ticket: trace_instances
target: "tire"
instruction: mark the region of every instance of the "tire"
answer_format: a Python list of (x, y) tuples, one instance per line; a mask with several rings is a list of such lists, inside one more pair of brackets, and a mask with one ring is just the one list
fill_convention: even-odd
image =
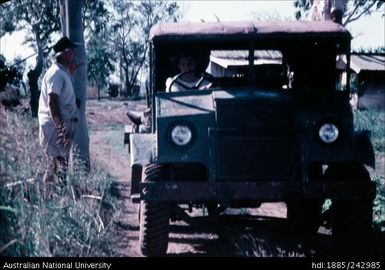
[[(371, 234), (373, 218), (373, 198), (370, 196), (362, 196), (364, 197), (353, 199), (336, 199), (332, 200), (332, 204), (329, 210), (330, 212), (332, 235), (336, 238), (349, 239), (350, 237), (359, 238), (363, 240)], [(327, 180), (334, 179), (339, 179), (346, 181), (365, 183), (371, 182), (370, 175), (364, 166), (360, 164), (342, 164), (344, 165), (332, 167), (325, 172), (325, 176)]]
[(317, 233), (319, 228), (321, 224), (321, 213), (322, 207), (324, 200), (318, 199), (312, 200), (291, 200), (286, 203), (287, 207), (287, 218), (290, 228), (296, 229), (310, 233)]
[(141, 217), (140, 220), (140, 227), (139, 240), (141, 253), (145, 256), (162, 256), (166, 254), (168, 245), (169, 223), (169, 209), (167, 203), (157, 203), (141, 202), (140, 207), (140, 213)]
[[(169, 228), (169, 221), (170, 213), (169, 204), (165, 202), (151, 202), (141, 201), (140, 206), (140, 220), (139, 243), (141, 253), (145, 256), (162, 256), (166, 254), (168, 246)], [(143, 182), (153, 182), (162, 180), (164, 176), (167, 176), (167, 168), (158, 164), (150, 164), (145, 169)]]
[(213, 202), (208, 202), (210, 203), (206, 203), (206, 206), (208, 214), (211, 217), (216, 217), (218, 216), (225, 211), (227, 207), (223, 205)]
[[(286, 202), (287, 208), (287, 218), (290, 228), (304, 231), (308, 233), (317, 233), (320, 226), (322, 222), (322, 207), (325, 199), (293, 199)], [(309, 177), (310, 181), (317, 181), (321, 180), (322, 174), (322, 166), (318, 164), (311, 164), (309, 167)]]
[[(173, 218), (172, 212), (173, 204), (166, 202), (155, 202), (141, 201), (140, 206), (140, 221), (139, 242), (141, 253), (146, 256), (161, 256), (166, 254), (168, 245), (169, 235), (169, 226), (170, 218)], [(146, 166), (143, 170), (142, 182), (147, 182), (172, 181), (176, 180), (181, 181), (203, 181), (207, 180), (205, 167), (200, 164), (191, 164), (187, 165), (175, 164), (162, 164), (154, 163)]]

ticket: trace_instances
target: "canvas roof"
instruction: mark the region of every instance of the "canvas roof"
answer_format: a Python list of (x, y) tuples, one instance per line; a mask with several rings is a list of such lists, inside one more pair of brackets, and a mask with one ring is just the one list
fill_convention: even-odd
[(191, 22), (169, 23), (163, 23), (153, 26), (150, 31), (150, 39), (154, 40), (172, 36), (198, 36), (207, 37), (211, 35), (216, 36), (235, 36), (244, 35), (248, 36), (261, 35), (269, 35), (292, 36), (292, 34), (307, 34), (310, 36), (323, 36), (328, 37), (332, 35), (336, 37), (349, 38), (351, 37), (348, 31), (340, 25), (329, 21), (316, 22), (310, 21), (290, 21), (268, 22), (261, 22), (246, 21), (242, 22), (207, 22), (201, 23)]

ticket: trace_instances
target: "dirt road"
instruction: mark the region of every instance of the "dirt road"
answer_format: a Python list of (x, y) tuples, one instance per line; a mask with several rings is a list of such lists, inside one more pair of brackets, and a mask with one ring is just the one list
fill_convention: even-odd
[[(167, 256), (207, 256), (212, 257), (231, 256), (276, 257), (327, 256), (352, 255), (356, 254), (365, 255), (375, 255), (384, 252), (383, 247), (384, 235), (377, 236), (367, 245), (361, 245), (357, 247), (347, 246), (343, 243), (336, 243), (326, 228), (321, 227), (318, 234), (314, 235), (291, 229), (287, 226), (286, 215), (286, 205), (282, 203), (264, 203), (260, 208), (252, 209), (228, 210), (222, 215), (215, 218), (209, 217), (205, 211), (195, 211), (186, 214), (184, 220), (171, 223), (170, 239)], [(121, 255), (126, 257), (141, 256), (138, 246), (139, 232), (137, 205), (132, 204), (129, 198), (130, 176), (129, 158), (127, 147), (123, 148), (123, 137), (124, 125), (130, 123), (126, 115), (127, 108), (133, 108), (140, 111), (146, 107), (144, 101), (137, 102), (102, 102), (92, 101), (88, 103), (87, 114), (91, 132), (91, 155), (96, 156), (117, 179), (112, 188), (116, 195), (116, 201), (117, 207), (120, 211), (118, 219), (114, 224), (115, 233), (121, 239), (120, 243), (116, 248)], [(121, 145), (114, 143), (109, 140), (116, 135), (121, 137)]]

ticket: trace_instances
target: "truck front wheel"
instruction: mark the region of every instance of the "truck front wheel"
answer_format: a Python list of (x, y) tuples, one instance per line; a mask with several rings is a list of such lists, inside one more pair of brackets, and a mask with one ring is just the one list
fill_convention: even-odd
[(324, 200), (319, 199), (307, 200), (291, 200), (286, 203), (287, 207), (287, 219), (289, 224), (293, 229), (297, 229), (311, 233), (317, 233), (319, 228), (321, 224), (321, 213), (323, 202)]
[[(373, 197), (370, 190), (363, 188), (359, 191), (362, 197), (356, 198), (336, 199), (332, 200), (332, 204), (329, 210), (330, 211), (332, 234), (335, 237), (339, 238), (360, 237), (364, 239), (371, 233), (373, 217)], [(331, 181), (331, 179), (338, 179), (344, 181), (348, 181), (356, 183), (361, 183), (363, 187), (369, 186), (371, 181), (369, 173), (363, 165), (359, 164), (342, 164), (338, 166), (330, 166), (325, 173), (325, 177), (327, 181)]]
[[(168, 203), (164, 202), (141, 201), (140, 206), (140, 223), (139, 240), (141, 253), (146, 256), (161, 256), (166, 254), (168, 246), (169, 228), (170, 209)], [(162, 181), (167, 173), (167, 168), (158, 164), (149, 164), (145, 169), (143, 182), (149, 182)]]

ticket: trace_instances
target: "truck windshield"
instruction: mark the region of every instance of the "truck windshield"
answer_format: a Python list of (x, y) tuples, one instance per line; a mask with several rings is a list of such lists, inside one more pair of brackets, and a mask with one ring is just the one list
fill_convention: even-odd
[(313, 90), (332, 91), (341, 85), (339, 75), (336, 68), (338, 57), (333, 54), (314, 50), (310, 51), (303, 50), (300, 52), (295, 51), (265, 50), (255, 50), (253, 59), (251, 59), (247, 50), (212, 50), (210, 54), (210, 63), (205, 71), (216, 77), (219, 82), (221, 87), (229, 87), (250, 86), (265, 89), (298, 89)]

